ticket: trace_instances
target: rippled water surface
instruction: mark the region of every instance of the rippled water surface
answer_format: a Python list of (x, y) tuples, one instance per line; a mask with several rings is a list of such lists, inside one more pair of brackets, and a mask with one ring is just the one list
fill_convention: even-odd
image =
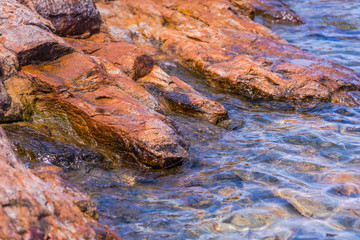
[[(309, 108), (295, 109), (276, 103), (253, 102), (231, 95), (216, 91), (171, 62), (162, 62), (162, 67), (194, 86), (197, 90), (222, 103), (228, 110), (233, 122), (224, 128), (205, 123), (197, 119), (179, 115), (172, 116), (191, 144), (191, 160), (180, 168), (165, 172), (141, 172), (129, 169), (105, 170), (95, 169), (70, 173), (71, 180), (80, 183), (98, 204), (101, 222), (107, 224), (125, 239), (360, 239), (360, 109), (328, 104)], [(273, 30), (289, 41), (322, 57), (338, 61), (360, 72), (360, 1), (321, 1), (299, 0), (286, 2), (308, 22), (300, 26), (271, 26)]]

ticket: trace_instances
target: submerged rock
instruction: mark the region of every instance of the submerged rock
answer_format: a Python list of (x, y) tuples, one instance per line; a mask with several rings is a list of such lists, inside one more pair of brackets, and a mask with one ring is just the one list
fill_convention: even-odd
[(265, 19), (266, 20), (274, 23), (295, 24), (302, 24), (306, 22), (298, 16), (297, 16), (295, 12), (290, 9), (280, 0), (253, 0), (251, 1), (255, 9), (255, 14), (262, 15)]
[(333, 200), (325, 195), (317, 194), (304, 194), (295, 190), (289, 189), (280, 189), (277, 194), (280, 197), (286, 200), (302, 215), (306, 217), (319, 218), (326, 218), (331, 216), (337, 209), (337, 201)]

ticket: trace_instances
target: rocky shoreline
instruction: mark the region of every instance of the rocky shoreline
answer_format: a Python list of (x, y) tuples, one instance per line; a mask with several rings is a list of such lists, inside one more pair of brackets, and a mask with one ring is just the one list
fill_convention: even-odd
[[(286, 101), (295, 105), (323, 102), (337, 103), (355, 106), (359, 106), (360, 75), (340, 64), (320, 58), (287, 43), (265, 27), (253, 21), (255, 13), (274, 23), (299, 24), (305, 22), (280, 1), (264, 0), (213, 0), (197, 2), (185, 0), (101, 1), (92, 1), (0, 0), (0, 119), (20, 158), (47, 164), (33, 164), (27, 169), (14, 154), (3, 129), (1, 135), (3, 174), (2, 220), (0, 238), (7, 239), (117, 239), (116, 235), (96, 222), (96, 210), (88, 197), (66, 180), (63, 171), (80, 168), (87, 164), (101, 165), (105, 168), (118, 167), (133, 167), (143, 169), (165, 169), (180, 165), (189, 158), (189, 147), (174, 121), (166, 115), (173, 112), (184, 113), (211, 123), (226, 127), (230, 121), (226, 109), (219, 103), (201, 94), (177, 77), (168, 75), (156, 62), (165, 59), (172, 59), (193, 73), (203, 76), (212, 86), (256, 100)], [(37, 146), (31, 143), (33, 135), (43, 139), (41, 151), (50, 153), (51, 157), (42, 158)], [(58, 144), (70, 150), (68, 155), (54, 150)]]

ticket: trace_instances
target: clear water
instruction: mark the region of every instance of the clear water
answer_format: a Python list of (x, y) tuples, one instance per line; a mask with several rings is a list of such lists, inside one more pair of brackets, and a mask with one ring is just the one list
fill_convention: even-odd
[[(360, 239), (360, 109), (330, 104), (301, 109), (294, 109), (274, 103), (252, 102), (233, 95), (220, 92), (209, 87), (201, 80), (189, 74), (183, 69), (170, 62), (162, 62), (162, 67), (194, 86), (197, 90), (222, 103), (227, 109), (234, 122), (230, 131), (187, 116), (176, 115), (172, 116), (191, 144), (191, 160), (181, 167), (170, 171), (144, 172), (128, 169), (79, 171), (70, 173), (71, 180), (82, 185), (97, 203), (101, 222), (107, 224), (124, 239)], [(360, 72), (360, 1), (290, 0), (286, 2), (308, 23), (300, 26), (269, 26), (277, 33), (290, 42), (325, 58), (335, 60)]]

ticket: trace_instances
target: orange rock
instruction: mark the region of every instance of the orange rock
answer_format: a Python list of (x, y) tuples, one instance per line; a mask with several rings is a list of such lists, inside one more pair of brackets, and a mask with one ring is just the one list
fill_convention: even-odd
[(209, 99), (197, 92), (192, 87), (175, 77), (171, 77), (165, 73), (162, 69), (155, 65), (155, 62), (148, 56), (143, 53), (140, 49), (133, 45), (123, 42), (118, 42), (114, 43), (105, 44), (102, 48), (92, 54), (112, 63), (120, 68), (129, 76), (139, 84), (147, 89), (147, 91), (165, 100), (167, 104), (172, 110), (184, 112), (191, 115), (201, 117), (215, 124), (227, 118), (227, 112), (223, 106), (217, 102)]
[(104, 71), (91, 57), (77, 53), (73, 53), (65, 56), (53, 62), (34, 66), (30, 65), (22, 68), (22, 74), (34, 84), (35, 91), (47, 92), (47, 96), (37, 100), (37, 111), (60, 112), (67, 116), (79, 136), (91, 139), (88, 143), (92, 142), (122, 156), (124, 160), (157, 168), (172, 167), (188, 157), (186, 146), (181, 137), (171, 125), (163, 121), (164, 117), (150, 110), (119, 88), (113, 78)]
[(331, 189), (331, 193), (332, 192), (335, 194), (342, 195), (340, 196), (355, 197), (359, 197), (360, 195), (360, 187), (358, 184), (350, 183), (344, 183), (346, 184), (336, 186)]
[(173, 110), (183, 112), (190, 115), (203, 118), (214, 124), (216, 124), (228, 117), (226, 109), (218, 102), (210, 100), (196, 91), (190, 86), (179, 79), (175, 77), (171, 77), (168, 75), (157, 66), (156, 65), (150, 74), (142, 78), (138, 79), (138, 83), (143, 86), (149, 91), (163, 99), (167, 102), (169, 107)]
[(67, 195), (55, 191), (48, 187), (49, 186), (35, 176), (22, 164), (18, 162), (15, 155), (12, 150), (3, 130), (0, 127), (0, 166), (1, 172), (0, 176), (1, 180), (0, 193), (1, 197), (0, 212), (0, 239), (42, 239), (46, 238), (55, 239), (95, 239), (96, 233), (85, 219), (78, 207), (69, 200)]
[[(309, 53), (287, 43), (263, 26), (250, 20), (247, 16), (242, 15), (238, 5), (225, 0), (216, 0), (196, 2), (188, 0), (141, 0), (118, 0), (97, 4), (114, 40), (127, 34), (126, 38), (131, 40), (141, 48), (148, 49), (148, 45), (156, 46), (174, 58), (189, 69), (205, 76), (210, 83), (222, 89), (241, 94), (253, 99), (278, 100), (290, 100), (295, 103), (311, 101), (338, 102), (338, 96), (346, 92), (359, 90), (360, 75), (342, 65), (316, 57)], [(360, 104), (354, 95), (347, 95), (347, 103), (351, 99), (353, 104)]]

